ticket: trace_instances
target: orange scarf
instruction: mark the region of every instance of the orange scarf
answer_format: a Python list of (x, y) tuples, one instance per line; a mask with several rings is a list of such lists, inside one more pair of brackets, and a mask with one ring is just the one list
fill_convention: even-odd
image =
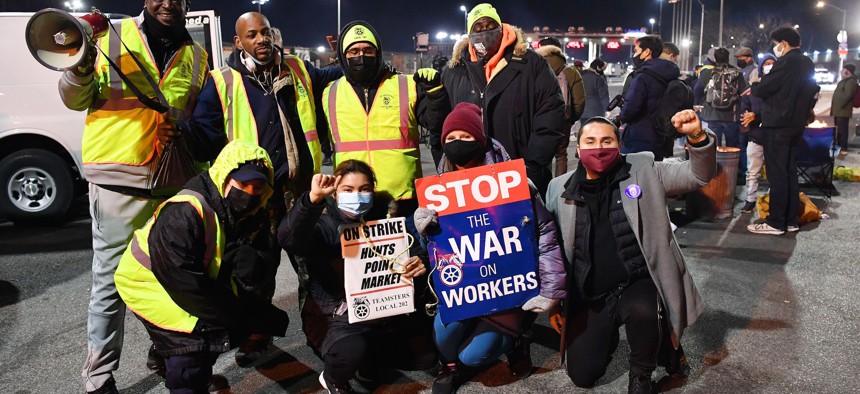
[[(502, 23), (502, 29), (503, 33), (501, 46), (495, 55), (491, 58), (489, 60), (484, 67), (486, 80), (489, 84), (493, 71), (504, 56), (505, 49), (509, 46), (514, 45), (517, 40), (517, 35), (513, 28), (508, 24)], [(473, 46), (470, 43), (469, 50), (472, 62), (479, 61)]]

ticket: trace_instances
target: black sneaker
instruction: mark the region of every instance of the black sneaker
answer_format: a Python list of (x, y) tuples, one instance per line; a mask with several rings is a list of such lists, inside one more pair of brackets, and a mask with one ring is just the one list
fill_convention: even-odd
[(740, 212), (745, 214), (750, 213), (752, 213), (756, 208), (756, 202), (751, 202), (747, 201), (741, 209)]
[(651, 394), (654, 392), (651, 380), (651, 374), (635, 374), (631, 371), (629, 375), (628, 394)]
[(450, 364), (443, 365), (439, 373), (434, 380), (431, 390), (432, 394), (447, 394), (456, 393), (458, 388), (462, 383), (462, 378), (456, 363), (448, 363)]
[(164, 357), (158, 354), (153, 344), (149, 349), (146, 364), (147, 369), (153, 371), (160, 376), (164, 377), (166, 372), (165, 362)]
[(325, 156), (322, 161), (322, 165), (327, 166), (332, 166), (332, 157), (330, 156)]
[(521, 336), (512, 350), (506, 354), (507, 360), (508, 368), (512, 376), (518, 379), (523, 379), (531, 375), (533, 367), (533, 363), (530, 354), (530, 341), (525, 336)]
[(335, 382), (325, 376), (324, 371), (319, 374), (319, 382), (323, 388), (327, 392), (331, 394), (354, 394), (355, 392), (351, 387), (348, 382), (341, 383)]
[(116, 383), (113, 377), (110, 377), (105, 384), (101, 387), (97, 389), (92, 391), (88, 391), (87, 394), (120, 394), (116, 386)]

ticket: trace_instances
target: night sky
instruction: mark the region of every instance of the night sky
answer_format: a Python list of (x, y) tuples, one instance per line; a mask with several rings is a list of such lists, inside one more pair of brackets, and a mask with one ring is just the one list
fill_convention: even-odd
[[(648, 26), (648, 18), (658, 18), (659, 2), (655, 0), (577, 1), (547, 0), (543, 1), (497, 1), (493, 3), (498, 10), (503, 21), (520, 26), (529, 32), (536, 24), (566, 31), (568, 26), (585, 26), (588, 31), (602, 31), (607, 26), (621, 26), (626, 29)], [(385, 48), (390, 51), (409, 51), (413, 50), (412, 37), (418, 31), (434, 34), (439, 31), (451, 32), (463, 32), (464, 15), (459, 9), (460, 5), (472, 6), (478, 3), (459, 0), (402, 0), (394, 1), (364, 0), (342, 0), (342, 25), (359, 18), (369, 22), (379, 31)], [(804, 42), (804, 50), (836, 48), (835, 37), (841, 22), (841, 13), (831, 8), (817, 14), (813, 0), (725, 0), (727, 24), (734, 20), (759, 14), (776, 14), (801, 26)], [(315, 47), (325, 44), (325, 36), (337, 33), (337, 0), (272, 0), (262, 7), (273, 25), (282, 28), (285, 44)], [(225, 38), (232, 39), (234, 32), (234, 22), (240, 14), (258, 8), (248, 0), (192, 0), (192, 9), (215, 9), (222, 17), (222, 28)], [(144, 0), (83, 0), (86, 5), (94, 5), (103, 11), (138, 15), (143, 7)], [(860, 43), (860, 2), (853, 0), (832, 0), (832, 4), (849, 9), (848, 26), (850, 48), (856, 48)], [(61, 7), (63, 0), (0, 0), (0, 11), (34, 11), (47, 7)], [(671, 5), (664, 4), (663, 31), (668, 37), (671, 27)], [(707, 11), (716, 14), (719, 8), (719, 0), (703, 0)], [(693, 11), (694, 25), (698, 25), (699, 7), (695, 5)], [(716, 29), (716, 25), (706, 26), (706, 35), (709, 29)]]

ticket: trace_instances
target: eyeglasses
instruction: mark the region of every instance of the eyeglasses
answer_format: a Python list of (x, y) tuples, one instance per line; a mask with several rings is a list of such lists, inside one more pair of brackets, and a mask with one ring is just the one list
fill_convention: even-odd
[(362, 55), (369, 56), (373, 57), (377, 55), (377, 49), (373, 47), (365, 47), (363, 48), (353, 48), (345, 52), (350, 57), (360, 56)]

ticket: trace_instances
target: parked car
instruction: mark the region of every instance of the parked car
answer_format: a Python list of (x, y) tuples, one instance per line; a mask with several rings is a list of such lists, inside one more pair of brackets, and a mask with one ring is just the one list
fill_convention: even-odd
[[(86, 113), (68, 110), (60, 99), (57, 89), (60, 73), (43, 67), (31, 55), (24, 40), (27, 23), (33, 13), (0, 13), (0, 36), (7, 38), (0, 40), (0, 67), (4, 72), (0, 74), (0, 216), (18, 223), (61, 219), (65, 216), (74, 198), (83, 195), (87, 189), (82, 169), (81, 143)], [(223, 58), (219, 17), (212, 11), (188, 12), (186, 20), (191, 36), (210, 51), (210, 67), (221, 67)]]
[(825, 68), (815, 68), (814, 76), (816, 83), (821, 84), (832, 84), (836, 82), (836, 78), (835, 75)]

